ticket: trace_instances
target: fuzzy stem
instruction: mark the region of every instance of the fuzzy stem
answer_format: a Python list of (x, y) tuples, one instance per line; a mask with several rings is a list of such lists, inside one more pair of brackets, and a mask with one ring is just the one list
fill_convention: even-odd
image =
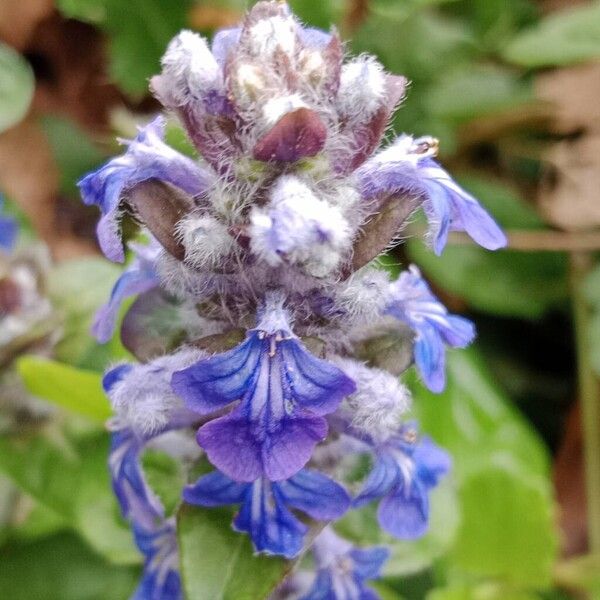
[(592, 255), (586, 253), (571, 253), (570, 258), (575, 333), (577, 349), (579, 392), (581, 408), (584, 450), (589, 548), (591, 552), (600, 552), (600, 386), (592, 367), (590, 357), (589, 320), (590, 314), (588, 305), (583, 293), (583, 282), (593, 265)]

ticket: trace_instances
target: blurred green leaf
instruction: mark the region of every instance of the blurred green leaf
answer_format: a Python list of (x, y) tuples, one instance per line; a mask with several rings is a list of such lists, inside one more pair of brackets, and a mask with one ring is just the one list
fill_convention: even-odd
[(100, 24), (104, 22), (107, 16), (106, 8), (107, 0), (57, 0), (58, 7), (62, 14), (66, 17), (92, 23)]
[(562, 66), (593, 59), (600, 57), (600, 1), (592, 4), (564, 10), (547, 16), (534, 27), (521, 33), (508, 44), (503, 53), (504, 58), (508, 61), (521, 66), (530, 68), (552, 66)]
[(540, 596), (532, 592), (516, 589), (511, 589), (505, 585), (489, 582), (491, 583), (469, 584), (459, 584), (453, 585), (443, 588), (436, 588), (427, 594), (426, 600), (540, 600)]
[(186, 483), (183, 466), (180, 461), (165, 453), (157, 450), (149, 450), (144, 453), (142, 460), (143, 469), (149, 486), (156, 494), (160, 499), (165, 508), (166, 514), (172, 514), (175, 510), (181, 501), (181, 491)]
[(233, 531), (231, 527), (232, 514), (229, 510), (213, 509), (204, 509), (185, 505), (179, 510), (178, 525), (178, 533), (180, 552), (181, 573), (187, 597), (205, 600), (254, 600), (267, 597), (285, 576), (291, 567), (291, 563), (279, 557), (255, 555), (251, 543), (246, 535)]
[(47, 536), (69, 528), (69, 524), (66, 519), (45, 505), (35, 501), (34, 505), (26, 516), (25, 520), (16, 524), (11, 532), (11, 537), (17, 540), (22, 541), (33, 540)]
[(52, 148), (52, 153), (60, 171), (60, 192), (66, 195), (79, 198), (79, 193), (76, 184), (79, 179), (89, 171), (97, 167), (105, 159), (104, 155), (92, 142), (88, 134), (73, 122), (63, 118), (46, 116), (40, 121)]
[(56, 405), (103, 423), (111, 414), (110, 406), (102, 388), (101, 375), (97, 372), (80, 369), (52, 360), (34, 356), (22, 356), (17, 361), (17, 369), (28, 391), (32, 394)]
[(116, 341), (113, 345), (100, 346), (89, 333), (94, 315), (98, 308), (108, 300), (113, 285), (121, 272), (121, 268), (101, 258), (79, 258), (62, 262), (53, 268), (48, 277), (49, 283), (48, 293), (53, 305), (63, 318), (63, 335), (56, 349), (56, 359), (80, 367), (102, 370), (109, 361), (128, 355)]
[(538, 229), (545, 228), (545, 223), (538, 215), (535, 209), (523, 199), (517, 189), (503, 181), (486, 178), (472, 174), (460, 174), (456, 178), (462, 186), (482, 202), (485, 207), (493, 216), (501, 226), (507, 228)]
[(71, 527), (79, 532), (89, 545), (113, 563), (132, 564), (139, 562), (139, 554), (135, 548), (129, 529), (119, 516), (118, 506), (111, 489), (107, 465), (108, 455), (108, 436), (95, 434), (79, 440), (70, 438), (57, 429), (34, 435), (6, 436), (0, 437), (0, 470), (6, 474), (22, 489), (40, 503), (46, 505), (69, 523)]
[(396, 577), (417, 572), (429, 567), (449, 549), (454, 541), (460, 518), (460, 506), (457, 501), (456, 489), (451, 480), (447, 477), (431, 494), (431, 511), (429, 531), (420, 539), (408, 541), (398, 540), (383, 532), (377, 521), (377, 503), (372, 503), (360, 509), (349, 511), (336, 525), (336, 530), (359, 545), (372, 544), (383, 544), (391, 548), (391, 555), (384, 567), (384, 577)]
[(51, 439), (49, 431), (47, 435), (36, 434), (16, 436), (4, 435), (0, 437), (0, 470), (9, 476), (21, 489), (65, 518), (70, 520), (74, 518), (74, 501), (81, 464), (75, 448), (66, 439)]
[(491, 114), (510, 109), (533, 99), (532, 93), (528, 85), (514, 72), (500, 66), (492, 65), (477, 65), (469, 64), (450, 70), (442, 75), (431, 87), (425, 99), (427, 109), (434, 117), (457, 122), (468, 121), (478, 117)]
[(191, 5), (191, 0), (180, 0), (176, 2), (169, 0), (135, 0), (131, 2), (123, 2), (119, 0), (72, 0), (59, 0), (59, 8), (66, 15), (93, 23), (105, 30), (109, 38), (111, 63), (110, 70), (116, 83), (127, 93), (135, 97), (140, 97), (148, 93), (148, 78), (160, 72), (160, 59), (165, 51), (168, 43), (179, 31), (187, 26), (187, 13)]
[(20, 54), (7, 45), (0, 43), (0, 133), (18, 123), (26, 114), (33, 96), (35, 82), (33, 72), (28, 63)]
[(12, 600), (126, 600), (133, 593), (138, 577), (138, 570), (130, 568), (118, 568), (103, 561), (82, 544), (74, 535), (61, 534), (37, 541), (4, 546), (0, 552), (2, 567), (0, 571), (0, 597)]
[(578, 590), (588, 592), (593, 599), (600, 597), (600, 554), (589, 554), (591, 555), (578, 556), (560, 561), (555, 568), (555, 578), (558, 585), (565, 588)]
[(455, 67), (473, 54), (472, 36), (460, 21), (422, 11), (413, 14), (408, 18), (400, 17), (394, 18), (371, 14), (365, 23), (356, 33), (351, 41), (352, 52), (367, 52), (375, 54), (389, 71), (407, 76), (413, 83), (409, 92), (408, 99), (400, 112), (408, 110), (411, 105), (415, 104), (418, 94), (415, 83), (419, 81), (430, 81), (449, 66)]
[(499, 578), (513, 585), (544, 586), (550, 582), (552, 564), (556, 556), (557, 542), (553, 519), (553, 504), (548, 477), (548, 458), (546, 448), (532, 428), (491, 382), (491, 376), (473, 349), (450, 353), (448, 363), (448, 383), (445, 391), (437, 396), (420, 385), (413, 386), (414, 409), (423, 430), (432, 436), (453, 458), (453, 476), (457, 482), (461, 517), (455, 541), (446, 560), (451, 566), (473, 574)]
[(290, 0), (289, 4), (293, 12), (305, 23), (311, 26), (320, 28), (327, 31), (331, 28), (332, 24), (338, 21), (345, 7), (343, 0), (329, 0), (327, 3), (320, 0)]
[(553, 506), (548, 493), (534, 481), (502, 466), (486, 465), (481, 471), (466, 478), (459, 491), (463, 517), (449, 560), (454, 565), (473, 574), (497, 578), (518, 585), (543, 588), (550, 585), (553, 565), (557, 552), (557, 535), (554, 530)]
[(493, 314), (534, 319), (540, 317), (550, 309), (558, 307), (568, 299), (567, 260), (564, 254), (544, 252), (522, 252), (503, 250), (492, 253), (476, 246), (447, 246), (442, 256), (438, 258), (421, 240), (413, 239), (408, 242), (409, 255), (435, 283), (444, 289), (465, 299), (472, 308)]
[(461, 0), (450, 7), (453, 13), (459, 14), (469, 22), (470, 28), (477, 36), (484, 51), (503, 49), (507, 42), (522, 28), (535, 22), (537, 14), (537, 8), (534, 3), (529, 0)]
[(525, 475), (535, 478), (546, 478), (548, 471), (548, 457), (546, 448), (531, 426), (495, 385), (491, 375), (477, 352), (473, 349), (449, 351), (446, 390), (441, 394), (433, 394), (421, 384), (413, 384), (414, 410), (423, 431), (430, 435), (452, 455), (454, 463), (453, 476), (457, 478), (459, 486), (464, 478), (472, 472), (476, 472), (494, 462), (504, 464), (508, 463)]
[(169, 0), (149, 0), (129, 2), (118, 0), (110, 0), (107, 4), (107, 13), (106, 28), (110, 36), (111, 74), (123, 90), (134, 96), (144, 95), (148, 90), (148, 78), (160, 72), (160, 60), (166, 49), (168, 42), (182, 29), (187, 25), (187, 12), (191, 4), (189, 0), (180, 0), (176, 3)]

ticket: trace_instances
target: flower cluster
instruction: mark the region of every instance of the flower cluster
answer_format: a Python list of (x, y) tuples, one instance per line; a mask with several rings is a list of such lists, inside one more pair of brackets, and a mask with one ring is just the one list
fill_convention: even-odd
[[(306, 548), (309, 516), (318, 528), (371, 501), (377, 501), (380, 526), (395, 538), (414, 539), (427, 531), (430, 491), (451, 467), (448, 456), (406, 419), (411, 395), (395, 374), (376, 366), (376, 357), (357, 359), (358, 342), (377, 337), (382, 326), (402, 332), (424, 384), (437, 393), (445, 387), (445, 348), (467, 346), (475, 336), (471, 322), (447, 312), (413, 265), (394, 282), (374, 259), (394, 241), (411, 213), (422, 208), (429, 223), (428, 239), (439, 255), (451, 230), (465, 231), (487, 250), (505, 245), (504, 234), (473, 197), (459, 187), (434, 159), (438, 145), (434, 139), (403, 136), (377, 153), (392, 112), (404, 96), (407, 80), (390, 74), (370, 55), (345, 60), (339, 35), (303, 27), (282, 2), (258, 2), (239, 27), (217, 32), (210, 47), (200, 35), (184, 30), (170, 44), (150, 87), (167, 110), (178, 118), (201, 157), (198, 161), (177, 153), (163, 142), (166, 120), (160, 116), (141, 130), (123, 154), (80, 182), (84, 202), (101, 208), (98, 238), (108, 259), (124, 261), (119, 222), (127, 214), (143, 226), (149, 245), (129, 244), (135, 256), (115, 286), (110, 300), (97, 316), (93, 331), (102, 342), (111, 337), (122, 300), (138, 294), (121, 327), (124, 343), (144, 361), (136, 365), (116, 365), (104, 379), (115, 412), (110, 469), (123, 514), (130, 522), (147, 567), (136, 597), (160, 600), (181, 597), (174, 523), (146, 482), (139, 456), (149, 444), (192, 460), (202, 455), (214, 469), (182, 489), (182, 502), (204, 507), (237, 506), (232, 528), (249, 535), (257, 552), (295, 558)], [(376, 598), (366, 581), (379, 575), (388, 553), (385, 548), (358, 548), (341, 538), (328, 525), (312, 545), (315, 569), (303, 598)], [(371, 455), (373, 468), (355, 490), (345, 482), (345, 470), (357, 468), (356, 456)]]

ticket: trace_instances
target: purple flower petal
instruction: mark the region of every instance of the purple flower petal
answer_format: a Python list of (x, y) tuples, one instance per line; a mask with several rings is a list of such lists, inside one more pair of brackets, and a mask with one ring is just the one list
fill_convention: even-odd
[(173, 521), (168, 520), (161, 526), (150, 530), (134, 527), (134, 534), (137, 546), (144, 555), (144, 569), (142, 578), (131, 600), (183, 600), (180, 577), (178, 570), (179, 561), (175, 526)]
[(171, 382), (174, 391), (183, 398), (189, 408), (201, 414), (208, 414), (242, 397), (251, 385), (255, 376), (263, 348), (263, 344), (258, 335), (250, 335), (243, 343), (229, 351), (215, 355), (188, 368), (174, 373)]
[[(18, 234), (18, 224), (14, 218), (6, 216), (0, 216), (0, 249), (10, 253), (14, 247)], [(2, 205), (0, 201), (0, 208)]]
[(299, 510), (318, 520), (331, 520), (339, 518), (349, 508), (350, 498), (344, 488), (329, 478), (315, 471), (304, 469), (289, 479), (274, 484), (280, 491), (288, 506)]
[(159, 499), (153, 492), (148, 485), (143, 474), (139, 458), (142, 447), (142, 443), (128, 430), (123, 430), (113, 434), (109, 459), (109, 466), (111, 474), (113, 489), (120, 505), (123, 516), (139, 526), (149, 530), (155, 527), (157, 522), (164, 517), (164, 510)]
[(211, 45), (211, 51), (215, 59), (222, 69), (225, 67), (229, 55), (239, 42), (241, 31), (241, 27), (234, 27), (232, 28), (222, 29), (216, 32)]
[(408, 489), (403, 486), (399, 488), (393, 493), (384, 497), (378, 508), (378, 519), (380, 524), (385, 531), (400, 539), (416, 539), (424, 535), (428, 529), (429, 509), (428, 496), (417, 483), (413, 482)]
[(286, 557), (291, 559), (298, 555), (302, 548), (304, 537), (309, 528), (299, 521), (286, 507), (283, 499), (275, 487), (267, 481), (259, 480), (251, 485), (248, 494), (248, 499), (242, 506), (238, 515), (234, 520), (234, 527), (237, 531), (249, 533), (257, 551)]
[(465, 318), (449, 314), (447, 310), (433, 294), (417, 268), (413, 265), (409, 270), (402, 273), (396, 282), (390, 285), (390, 298), (386, 312), (410, 326), (415, 333), (414, 356), (416, 365), (428, 388), (438, 394), (445, 388), (445, 345), (464, 348), (475, 338), (475, 329), (472, 323)]
[(98, 240), (105, 255), (114, 262), (123, 262), (124, 254), (119, 235), (119, 210), (122, 198), (127, 189), (136, 184), (151, 178), (157, 178), (174, 185), (194, 196), (202, 194), (209, 185), (209, 176), (191, 159), (182, 155), (164, 144), (164, 119), (160, 116), (140, 130), (138, 136), (129, 143), (126, 153), (110, 161), (99, 169), (85, 176), (78, 184), (85, 204), (96, 204), (103, 213), (97, 227)]
[(423, 438), (418, 441), (413, 440), (416, 433), (411, 424), (407, 424), (397, 435), (374, 447), (377, 457), (377, 462), (362, 491), (356, 499), (354, 504), (359, 506), (370, 500), (382, 498), (378, 510), (378, 519), (382, 528), (390, 534), (402, 539), (415, 539), (427, 532), (429, 515), (429, 492), (448, 471), (451, 465), (449, 456), (428, 438)]
[(234, 481), (217, 471), (215, 471), (199, 479), (195, 484), (189, 485), (184, 489), (183, 498), (187, 503), (209, 507), (223, 506), (242, 503), (245, 497), (248, 486), (247, 484)]
[(323, 417), (313, 416), (308, 413), (280, 418), (270, 410), (270, 406), (265, 406), (259, 420), (254, 419), (245, 411), (238, 409), (231, 414), (211, 421), (200, 428), (197, 438), (200, 445), (204, 448), (211, 463), (237, 481), (252, 481), (264, 475), (272, 481), (278, 481), (291, 476), (303, 467), (310, 458), (315, 445), (324, 439), (327, 433), (327, 423)]
[(105, 343), (112, 337), (119, 310), (124, 300), (129, 297), (148, 291), (159, 285), (159, 280), (155, 270), (155, 262), (161, 250), (159, 243), (155, 242), (148, 249), (135, 244), (134, 248), (137, 252), (136, 259), (125, 270), (118, 279), (112, 289), (109, 302), (101, 307), (96, 314), (92, 328), (92, 333), (100, 343)]
[(302, 596), (301, 600), (378, 600), (378, 595), (366, 586), (367, 581), (379, 577), (383, 564), (389, 556), (389, 550), (382, 547), (358, 548), (335, 534), (331, 527), (326, 527), (316, 539), (313, 548), (317, 573), (313, 585), (307, 594)]
[(354, 383), (337, 367), (310, 354), (297, 339), (284, 331), (268, 335), (263, 331), (253, 330), (242, 344), (229, 351), (198, 362), (190, 368), (174, 374), (172, 381), (173, 389), (183, 398), (190, 409), (205, 414), (239, 399), (239, 404), (232, 413), (209, 422), (200, 428), (197, 439), (213, 464), (227, 475), (239, 481), (251, 481), (263, 475), (274, 481), (288, 478), (304, 466), (311, 456), (314, 446), (327, 435), (327, 423), (322, 416), (335, 410), (344, 396), (355, 391)]
[(399, 478), (398, 468), (395, 461), (391, 455), (383, 454), (376, 462), (375, 466), (371, 471), (360, 493), (354, 500), (354, 506), (359, 507), (364, 505), (389, 493), (392, 488), (398, 484)]
[(218, 472), (201, 477), (197, 482), (184, 490), (184, 500), (192, 504), (209, 507), (233, 504), (242, 504), (241, 510), (234, 521), (234, 528), (249, 534), (257, 551), (293, 558), (300, 552), (303, 546), (303, 539), (308, 529), (290, 512), (289, 508), (295, 508), (317, 519), (339, 518), (349, 506), (349, 497), (341, 486), (325, 476), (313, 471), (301, 471), (289, 480), (275, 483), (263, 478), (247, 483), (239, 483)]
[(432, 138), (421, 138), (414, 140), (410, 136), (402, 135), (392, 144), (362, 166), (357, 173), (361, 192), (366, 201), (382, 195), (396, 194), (420, 197), (429, 223), (429, 231), (432, 241), (434, 252), (439, 255), (445, 247), (449, 231), (465, 231), (480, 245), (486, 249), (493, 250), (506, 246), (507, 242), (505, 235), (496, 223), (474, 198), (458, 185), (450, 176), (432, 157), (437, 150)]

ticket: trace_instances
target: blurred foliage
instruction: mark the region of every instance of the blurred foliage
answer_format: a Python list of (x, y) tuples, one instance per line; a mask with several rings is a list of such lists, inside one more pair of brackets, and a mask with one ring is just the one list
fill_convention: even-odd
[[(375, 53), (388, 69), (411, 79), (408, 97), (395, 119), (393, 130), (440, 136), (443, 160), (461, 176), (457, 178), (509, 229), (540, 230), (547, 228), (530, 201), (540, 173), (539, 149), (546, 137), (528, 117), (539, 108), (533, 85), (538, 68), (575, 64), (600, 56), (600, 3), (543, 16), (535, 0), (371, 0), (368, 13), (355, 22), (348, 18), (349, 3), (341, 1), (294, 0), (290, 4), (307, 23), (326, 28), (334, 21), (350, 39), (348, 50)], [(442, 395), (429, 394), (417, 380), (412, 381), (415, 411), (423, 431), (449, 450), (454, 460), (453, 476), (433, 494), (431, 530), (421, 541), (395, 542), (376, 528), (373, 505), (350, 515), (340, 523), (340, 530), (359, 542), (390, 542), (394, 554), (377, 589), (383, 600), (518, 600), (571, 598), (570, 591), (599, 593), (598, 557), (560, 560), (546, 429), (538, 433), (514, 405), (520, 380), (529, 383), (536, 365), (520, 364), (518, 375), (508, 367), (513, 350), (496, 345), (451, 354), (447, 389)], [(53, 406), (51, 417), (40, 422), (34, 419), (0, 436), (0, 541), (0, 597), (18, 600), (125, 599), (136, 585), (139, 557), (111, 492), (106, 465), (108, 438), (100, 423), (110, 411), (100, 391), (100, 375), (107, 364), (129, 356), (117, 339), (101, 347), (88, 334), (94, 312), (106, 300), (120, 268), (98, 258), (79, 258), (56, 265), (48, 274), (48, 294), (61, 319), (62, 331), (51, 360), (26, 355), (16, 363), (27, 391)], [(110, 133), (91, 133), (71, 116), (44, 115), (41, 124), (60, 174), (60, 194), (75, 201), (77, 179), (117, 150), (113, 135), (130, 136), (155, 107), (145, 96), (149, 77), (158, 72), (160, 56), (171, 37), (184, 26), (210, 33), (232, 15), (241, 14), (248, 3), (234, 0), (206, 2), (159, 0), (57, 0), (61, 15), (93, 25), (106, 36), (109, 75), (123, 102), (111, 117)], [(450, 245), (442, 257), (434, 256), (414, 235), (403, 252), (387, 260), (387, 269), (414, 259), (450, 305), (487, 325), (492, 341), (499, 341), (506, 317), (536, 324), (553, 312), (568, 323), (569, 284), (565, 253), (507, 251), (493, 254), (472, 245)], [(261, 599), (291, 567), (283, 560), (252, 557), (248, 539), (229, 530), (230, 512), (186, 508), (178, 514), (183, 578), (189, 598)], [(0, 44), (0, 132), (17, 123), (27, 111), (33, 94), (33, 71), (21, 55)], [(143, 465), (168, 509), (175, 510), (182, 473), (160, 453), (149, 454)], [(586, 293), (597, 313), (592, 322), (593, 364), (600, 375), (600, 269), (589, 277)], [(168, 138), (179, 150), (192, 151), (177, 129), (169, 127)], [(526, 338), (516, 340), (523, 354), (539, 352)]]
[(0, 79), (2, 83), (0, 87), (0, 132), (4, 131), (20, 121), (28, 110), (34, 91), (34, 79), (32, 70), (26, 60), (10, 47), (0, 43)]

